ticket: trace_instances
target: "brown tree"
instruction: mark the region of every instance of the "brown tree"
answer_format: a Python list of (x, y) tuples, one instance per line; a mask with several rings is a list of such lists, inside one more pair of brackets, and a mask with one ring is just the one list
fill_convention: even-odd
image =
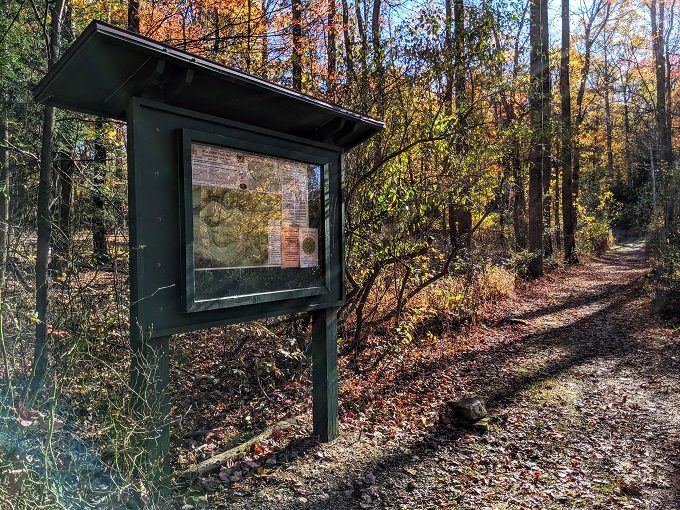
[(106, 179), (107, 157), (107, 149), (104, 140), (105, 135), (104, 130), (104, 122), (99, 118), (96, 123), (96, 135), (94, 146), (94, 163), (95, 169), (92, 181), (93, 185), (92, 194), (92, 204), (93, 208), (92, 219), (93, 261), (97, 264), (101, 264), (107, 262), (109, 258), (107, 243), (107, 233), (104, 208), (105, 204), (105, 198), (103, 193), (103, 189)]
[(529, 275), (536, 277), (543, 274), (543, 234), (544, 230), (543, 211), (543, 177), (545, 172), (550, 172), (550, 140), (549, 133), (550, 111), (549, 103), (550, 89), (550, 80), (548, 54), (548, 31), (547, 0), (531, 0), (530, 21), (530, 37), (531, 45), (529, 106), (532, 131), (532, 139), (529, 163), (530, 167), (529, 184), (529, 220), (528, 245), (531, 258), (528, 267)]
[(572, 155), (572, 131), (570, 77), (570, 11), (569, 0), (561, 0), (562, 41), (560, 69), (560, 83), (562, 134), (561, 140), (562, 144), (561, 150), (562, 166), (562, 216), (564, 243), (564, 257), (567, 262), (572, 263), (576, 261), (574, 213), (573, 208)]
[[(48, 362), (47, 323), (48, 301), (48, 272), (51, 229), (50, 208), (52, 187), (53, 144), (55, 120), (55, 111), (54, 106), (44, 106), (42, 124), (40, 165), (37, 213), (37, 234), (35, 272), (36, 284), (36, 311), (37, 315), (33, 361), (31, 373), (29, 402), (34, 397), (43, 384)], [(61, 23), (65, 5), (65, 0), (58, 0), (49, 8), (50, 15), (49, 28), (46, 51), (47, 55), (48, 68), (52, 68), (58, 58), (61, 46)]]
[(330, 101), (335, 101), (337, 81), (337, 59), (336, 36), (336, 4), (335, 0), (328, 0), (327, 25), (327, 87), (327, 94)]
[(302, 0), (292, 0), (292, 24), (291, 28), (292, 36), (292, 51), (291, 60), (292, 82), (292, 87), (297, 90), (302, 90), (302, 57), (303, 53), (302, 42)]

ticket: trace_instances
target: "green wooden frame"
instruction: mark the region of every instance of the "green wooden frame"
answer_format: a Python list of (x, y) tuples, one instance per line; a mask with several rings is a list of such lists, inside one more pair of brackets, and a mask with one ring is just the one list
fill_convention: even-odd
[[(290, 313), (318, 310), (340, 306), (345, 299), (344, 278), (343, 211), (341, 173), (342, 149), (171, 106), (150, 99), (132, 98), (128, 110), (128, 165), (129, 171), (131, 314), (132, 326), (140, 328), (142, 334), (151, 338), (208, 327), (230, 324)], [(185, 297), (187, 239), (183, 237), (187, 223), (182, 211), (186, 210), (185, 178), (185, 137), (233, 147), (322, 165), (322, 210), (324, 237), (324, 287), (292, 290), (248, 295), (211, 303), (193, 303)]]
[[(183, 294), (185, 298), (185, 307), (187, 312), (194, 312), (238, 306), (253, 305), (260, 303), (330, 294), (331, 266), (331, 243), (326, 233), (332, 231), (329, 214), (325, 206), (329, 201), (329, 173), (331, 161), (312, 154), (298, 143), (291, 142), (289, 147), (280, 147), (263, 144), (256, 144), (248, 141), (248, 136), (229, 137), (213, 133), (202, 132), (188, 129), (181, 129), (178, 133), (178, 142), (181, 150), (180, 161), (180, 171), (183, 236), (181, 242), (184, 247), (184, 265), (183, 270), (185, 274)], [(194, 237), (192, 212), (193, 208), (191, 149), (192, 141), (297, 161), (319, 167), (321, 186), (320, 206), (323, 217), (320, 223), (319, 236), (323, 241), (322, 264), (323, 285), (273, 291), (262, 290), (261, 292), (210, 299), (196, 299), (195, 284), (196, 283), (193, 250)], [(252, 269), (252, 271), (262, 271), (270, 268)]]

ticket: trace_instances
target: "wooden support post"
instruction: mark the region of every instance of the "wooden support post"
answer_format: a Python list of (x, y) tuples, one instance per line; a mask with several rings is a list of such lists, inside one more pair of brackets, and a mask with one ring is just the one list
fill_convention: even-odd
[(338, 434), (338, 388), (337, 365), (337, 308), (329, 308), (313, 312), (312, 337), (313, 418), (313, 433), (322, 442), (332, 441)]
[(170, 440), (169, 417), (169, 336), (149, 339), (140, 332), (139, 325), (131, 328), (131, 370), (132, 398), (131, 404), (133, 416), (137, 425), (141, 427), (145, 436), (143, 440), (145, 451), (140, 475), (154, 486), (158, 494), (164, 494), (170, 472), (169, 451)]

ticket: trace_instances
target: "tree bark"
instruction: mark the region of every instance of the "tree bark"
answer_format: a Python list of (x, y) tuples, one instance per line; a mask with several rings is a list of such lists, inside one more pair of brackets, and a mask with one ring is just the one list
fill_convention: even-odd
[(548, 49), (545, 44), (547, 37), (547, 0), (531, 0), (530, 29), (531, 52), (530, 67), (530, 91), (529, 104), (532, 133), (532, 141), (529, 161), (530, 167), (529, 192), (529, 229), (528, 238), (529, 250), (531, 258), (528, 265), (529, 276), (537, 277), (543, 274), (543, 179), (544, 173), (550, 171), (550, 140), (548, 134), (549, 111), (547, 95), (550, 91), (550, 82), (548, 64)]
[(353, 42), (352, 40), (349, 22), (349, 8), (347, 0), (342, 0), (342, 11), (343, 33), (343, 37), (345, 53), (345, 62), (347, 78), (347, 82), (351, 83), (354, 79), (355, 76), (353, 54)]
[(96, 137), (94, 147), (94, 162), (95, 170), (93, 178), (92, 203), (93, 208), (92, 219), (93, 261), (97, 264), (101, 264), (107, 262), (109, 258), (108, 254), (107, 235), (104, 206), (105, 204), (103, 188), (106, 181), (107, 157), (107, 150), (104, 141), (104, 125), (102, 120), (98, 119), (96, 123)]
[[(47, 324), (48, 302), (48, 272), (51, 231), (50, 210), (53, 156), (53, 140), (55, 120), (55, 111), (53, 106), (45, 106), (43, 112), (38, 199), (37, 210), (37, 235), (35, 273), (36, 277), (36, 306), (37, 320), (36, 324), (33, 361), (31, 373), (29, 404), (43, 385), (48, 363)], [(57, 0), (50, 10), (51, 18), (49, 27), (49, 44), (47, 50), (48, 69), (52, 68), (58, 57), (60, 49), (60, 29), (65, 4), (65, 0)]]
[(58, 232), (55, 236), (54, 243), (53, 266), (58, 270), (62, 270), (66, 267), (71, 245), (71, 222), (72, 200), (72, 182), (74, 167), (75, 166), (70, 154), (62, 150), (59, 154), (57, 169), (59, 173), (60, 191), (58, 213)]
[(373, 4), (371, 30), (371, 37), (373, 49), (373, 57), (375, 66), (377, 114), (379, 118), (383, 117), (385, 109), (385, 100), (384, 87), (385, 83), (384, 60), (384, 51), (382, 47), (380, 18), (381, 14), (381, 0), (373, 0)]
[(554, 166), (554, 190), (553, 194), (554, 198), (553, 205), (553, 213), (555, 232), (554, 230), (555, 249), (559, 251), (562, 246), (562, 236), (560, 220), (560, 165), (555, 163)]
[(127, 29), (132, 32), (139, 33), (140, 29), (140, 18), (139, 16), (140, 4), (139, 0), (128, 0), (127, 23)]
[(327, 93), (329, 101), (335, 101), (336, 89), (337, 61), (336, 34), (336, 19), (337, 13), (335, 0), (328, 0), (328, 4), (327, 23), (328, 27), (327, 58)]
[[(465, 79), (466, 75), (465, 64), (465, 13), (463, 0), (453, 0), (453, 82), (454, 102), (457, 125), (455, 136), (455, 149), (458, 154), (463, 154), (467, 149), (465, 141), (466, 133), (466, 110), (469, 106)], [(450, 224), (450, 230), (456, 237), (454, 246), (470, 248), (472, 239), (471, 183), (469, 175), (465, 175), (462, 190), (461, 205), (455, 206), (451, 209), (450, 220), (456, 224)]]
[(655, 108), (658, 146), (660, 159), (662, 163), (657, 170), (658, 179), (662, 193), (666, 195), (664, 210), (664, 225), (667, 236), (677, 237), (673, 232), (676, 216), (676, 198), (670, 188), (670, 180), (667, 176), (673, 164), (673, 151), (667, 97), (671, 92), (667, 89), (666, 55), (665, 42), (665, 0), (658, 0), (658, 19), (657, 15), (657, 0), (651, 0), (650, 5), (650, 14), (656, 75), (656, 103)]
[(575, 233), (573, 201), (572, 164), (572, 133), (570, 75), (570, 11), (569, 0), (562, 0), (561, 6), (562, 26), (562, 41), (560, 71), (560, 84), (562, 135), (562, 221), (564, 248), (564, 258), (569, 264), (576, 261)]
[(251, 57), (252, 48), (252, 0), (247, 0), (247, 14), (246, 37), (246, 55), (245, 62), (246, 72), (250, 73), (252, 66), (252, 55)]
[(664, 35), (665, 13), (665, 0), (658, 0), (658, 19), (657, 16), (657, 0), (650, 1), (650, 15), (652, 27), (652, 32), (656, 77), (656, 108), (655, 108), (657, 131), (661, 159), (669, 168), (673, 162), (673, 155), (670, 134), (668, 127), (668, 122), (667, 101), (666, 97), (667, 93), (666, 87), (667, 83), (666, 72), (665, 47)]
[(359, 94), (361, 101), (362, 112), (367, 114), (368, 106), (368, 55), (369, 51), (368, 40), (368, 36), (366, 30), (366, 24), (361, 11), (360, 2), (355, 0), (355, 13), (357, 20), (357, 29), (360, 41), (359, 61), (360, 77), (358, 85), (359, 87)]
[(6, 105), (2, 105), (3, 110), (0, 114), (0, 304), (4, 293), (4, 288), (9, 245), (10, 196), (10, 168), (8, 144), (8, 132), (7, 117), (5, 111)]
[(543, 210), (544, 232), (544, 244), (543, 248), (545, 257), (549, 257), (553, 254), (551, 210), (552, 202), (551, 180), (552, 175), (550, 119), (551, 115), (551, 78), (549, 64), (549, 51), (548, 0), (543, 0), (541, 6), (540, 24), (541, 66), (542, 77), (541, 82), (541, 159), (543, 186)]
[(291, 58), (292, 82), (292, 87), (298, 91), (302, 90), (302, 55), (303, 51), (302, 44), (302, 0), (292, 0), (292, 54)]
[(269, 46), (268, 41), (269, 19), (268, 8), (268, 0), (262, 0), (261, 6), (262, 14), (262, 38), (261, 55), (260, 74), (266, 79), (268, 76)]

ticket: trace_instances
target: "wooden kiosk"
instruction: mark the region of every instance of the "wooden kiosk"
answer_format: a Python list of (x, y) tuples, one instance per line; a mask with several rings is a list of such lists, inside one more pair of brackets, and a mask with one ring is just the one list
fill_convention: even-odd
[(313, 431), (324, 442), (337, 436), (337, 309), (344, 297), (342, 154), (384, 128), (384, 123), (115, 27), (94, 20), (33, 90), (37, 102), (104, 117), (127, 121), (128, 129), (131, 367), (135, 408), (145, 407), (158, 417), (149, 430), (149, 464), (167, 468), (169, 440), (168, 351), (171, 334), (309, 310), (313, 317)]

